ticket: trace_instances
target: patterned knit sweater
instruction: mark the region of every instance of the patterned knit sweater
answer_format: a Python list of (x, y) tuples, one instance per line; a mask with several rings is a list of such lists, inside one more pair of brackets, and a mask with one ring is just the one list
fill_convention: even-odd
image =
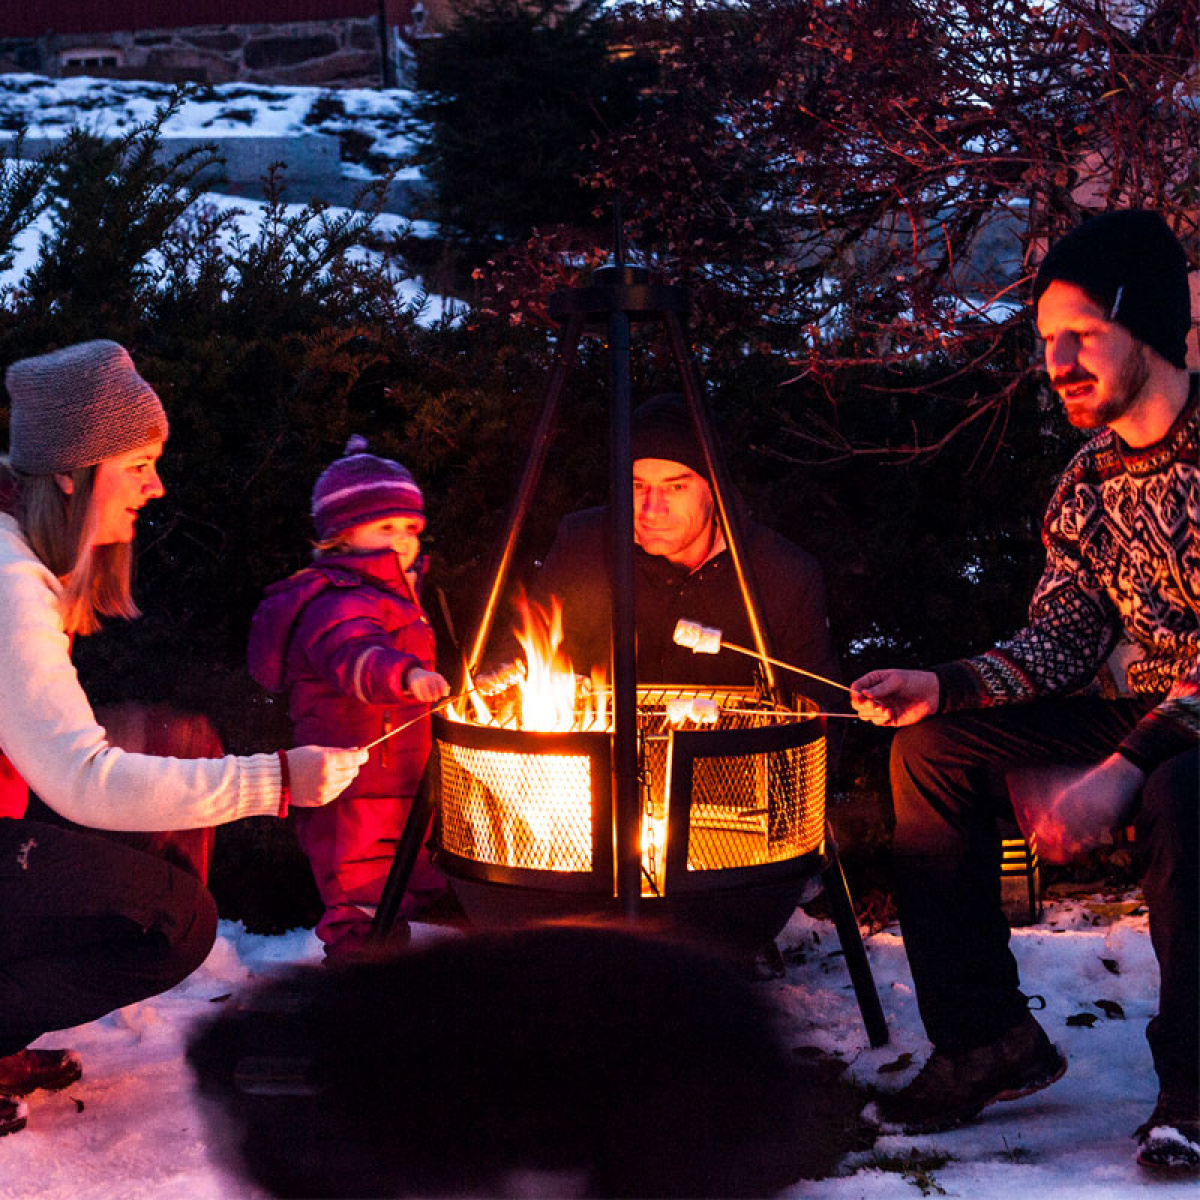
[(1200, 386), (1200, 377), (1193, 375), (1187, 403), (1165, 437), (1154, 445), (1132, 451), (1109, 429), (1096, 434), (1078, 451), (1061, 478), (1042, 524), (1047, 564), (1033, 596), (1027, 627), (982, 655), (937, 666), (944, 712), (1012, 703), (1095, 688), (1098, 673), (1121, 641), (1128, 692), (1156, 701), (1117, 749), (1145, 770), (1200, 742)]

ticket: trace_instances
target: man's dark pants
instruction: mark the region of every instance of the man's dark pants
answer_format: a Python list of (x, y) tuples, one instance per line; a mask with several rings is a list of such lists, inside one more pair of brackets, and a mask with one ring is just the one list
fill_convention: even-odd
[(115, 1009), (171, 988), (188, 976), (205, 959), (215, 939), (217, 915), (213, 897), (195, 877), (157, 857), (96, 836), (23, 819), (0, 818), (0, 1057), (18, 1051), (44, 1032), (89, 1022)]
[[(1000, 899), (998, 817), (1013, 818), (1006, 773), (1021, 766), (1090, 765), (1106, 758), (1147, 709), (1147, 701), (1069, 698), (935, 717), (898, 731), (892, 746), (891, 775), (897, 822), (894, 845), (897, 897), (903, 935), (926, 1031), (936, 1048), (949, 1053), (988, 1044), (1021, 1020), (1026, 1010)], [(1162, 1087), (1194, 1096), (1200, 1071), (1200, 963), (1196, 952), (1200, 931), (1200, 837), (1196, 815), (1200, 805), (1200, 749), (1199, 745), (1168, 760), (1149, 775), (1134, 819), (1136, 847), (1150, 919), (1150, 934), (1161, 972), (1159, 1011), (1146, 1031)]]

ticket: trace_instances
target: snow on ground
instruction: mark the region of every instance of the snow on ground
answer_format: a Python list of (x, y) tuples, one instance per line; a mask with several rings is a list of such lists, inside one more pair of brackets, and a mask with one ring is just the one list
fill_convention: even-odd
[[(365, 181), (379, 177), (390, 167), (399, 167), (398, 178), (410, 178), (419, 172), (405, 164), (413, 146), (406, 128), (410, 93), (402, 89), (337, 89), (227, 84), (191, 89), (180, 108), (162, 127), (165, 136), (206, 138), (262, 136), (297, 137), (319, 132), (342, 137), (343, 175)], [(0, 137), (24, 127), (29, 137), (57, 137), (75, 125), (114, 137), (150, 120), (174, 93), (170, 84), (74, 77), (57, 80), (29, 74), (0, 74)], [(51, 227), (49, 214), (45, 214), (15, 240), (12, 263), (0, 273), (0, 290), (17, 285), (36, 262), (41, 243)], [(448, 297), (426, 296), (420, 278), (404, 278), (396, 281), (397, 294), (406, 306), (425, 300), (420, 316), (421, 323), (434, 324), (461, 313), (464, 305)], [(201, 202), (219, 210), (237, 212), (236, 229), (253, 238), (267, 208), (265, 201), (211, 192)], [(376, 219), (373, 230), (383, 235), (406, 231), (418, 237), (432, 236), (431, 225), (385, 212)], [(303, 206), (287, 205), (284, 211), (289, 217)], [(332, 219), (344, 211), (332, 206), (327, 211)], [(379, 258), (364, 249), (362, 255)]]
[[(991, 1107), (973, 1126), (938, 1135), (881, 1138), (872, 1150), (847, 1156), (837, 1177), (797, 1183), (782, 1193), (784, 1200), (853, 1200), (942, 1194), (976, 1200), (1036, 1196), (1041, 1200), (1124, 1200), (1136, 1194), (1166, 1200), (1196, 1195), (1194, 1183), (1147, 1179), (1134, 1164), (1131, 1131), (1150, 1113), (1156, 1089), (1144, 1033), (1158, 986), (1144, 911), (1135, 902), (1052, 901), (1042, 924), (1013, 932), (1026, 990), (1046, 999), (1040, 1018), (1068, 1055), (1071, 1069), (1055, 1087), (1023, 1100)], [(205, 1127), (182, 1056), (189, 1028), (248, 981), (289, 964), (318, 961), (320, 947), (309, 930), (274, 937), (247, 934), (239, 924), (222, 922), (217, 943), (203, 967), (176, 989), (80, 1028), (43, 1039), (43, 1045), (74, 1045), (84, 1056), (85, 1078), (62, 1093), (33, 1095), (28, 1129), (0, 1141), (0, 1200), (198, 1200), (259, 1199), (263, 1193), (225, 1173), (208, 1158)], [(870, 1050), (832, 926), (798, 912), (778, 940), (788, 964), (785, 978), (756, 985), (772, 990), (786, 1013), (786, 1030), (793, 1045), (816, 1047), (847, 1060), (851, 1077), (865, 1085), (898, 1085), (912, 1073), (879, 1072), (908, 1052), (918, 1064), (926, 1053), (902, 946), (894, 927), (868, 938), (868, 952), (891, 1032), (890, 1045)], [(445, 932), (417, 926), (415, 944)], [(1097, 1018), (1091, 1027), (1065, 1023), (1082, 1013)]]
[[(180, 108), (163, 127), (164, 136), (202, 138), (264, 136), (297, 136), (316, 132), (337, 136), (352, 131), (355, 152), (401, 163), (413, 148), (406, 130), (407, 112), (413, 94), (403, 89), (334, 89), (306, 86), (265, 86), (243, 83), (206, 86), (190, 85)], [(59, 137), (75, 124), (93, 133), (118, 136), (150, 120), (176, 91), (166, 83), (104, 79), (83, 76), (55, 79), (33, 74), (0, 74), (0, 131), (15, 132), (24, 126), (29, 137)], [(343, 139), (344, 161), (351, 139)]]

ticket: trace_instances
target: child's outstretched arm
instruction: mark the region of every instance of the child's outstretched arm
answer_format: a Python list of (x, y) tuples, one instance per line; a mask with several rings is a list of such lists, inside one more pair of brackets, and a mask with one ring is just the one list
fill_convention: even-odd
[[(369, 596), (361, 596), (339, 589), (332, 589), (312, 603), (301, 618), (294, 638), (304, 649), (311, 665), (333, 687), (344, 694), (370, 704), (415, 700), (426, 702), (411, 683), (428, 675), (439, 681), (442, 677), (427, 669), (422, 656), (394, 646), (395, 636), (383, 623), (378, 608)], [(429, 634), (426, 625), (413, 632), (418, 647)]]

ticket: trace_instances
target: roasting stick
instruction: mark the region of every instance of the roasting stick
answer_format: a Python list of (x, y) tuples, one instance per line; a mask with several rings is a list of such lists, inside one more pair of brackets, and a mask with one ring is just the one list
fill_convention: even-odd
[(457, 700), (462, 699), (476, 689), (468, 687), (461, 692), (447, 696), (429, 708), (428, 712), (420, 714), (402, 723), (376, 739), (360, 748), (365, 750), (369, 750), (412, 726), (427, 717), (444, 709)]
[[(706, 627), (699, 623), (688, 619), (680, 619), (674, 628), (673, 641), (677, 644), (689, 648), (695, 653), (715, 654), (722, 649), (732, 650), (757, 659), (764, 659), (774, 665), (849, 693), (851, 689), (844, 684), (769, 656), (760, 655), (757, 651), (723, 640), (720, 628)], [(820, 714), (825, 715), (851, 715), (847, 714)]]

